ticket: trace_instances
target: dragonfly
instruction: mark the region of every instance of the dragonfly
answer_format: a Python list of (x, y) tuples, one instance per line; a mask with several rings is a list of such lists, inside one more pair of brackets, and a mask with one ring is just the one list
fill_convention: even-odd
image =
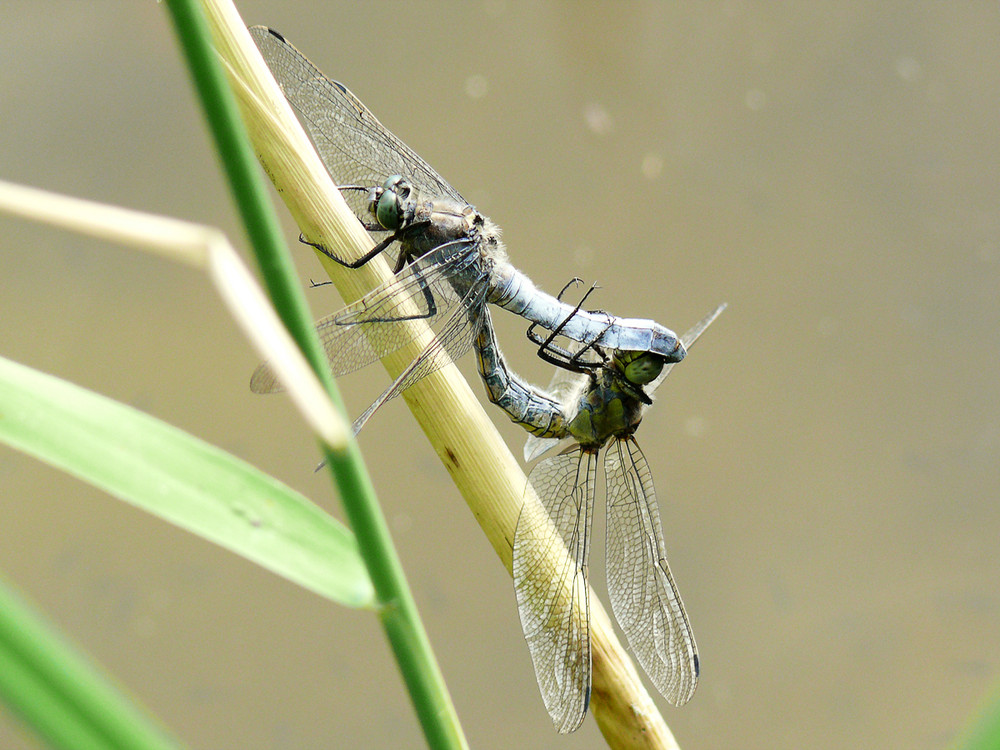
[[(488, 318), (476, 341), (479, 370), (491, 400), (531, 434), (525, 446), (525, 460), (536, 458), (567, 437), (573, 441), (566, 449), (540, 461), (528, 475), (541, 504), (523, 504), (513, 541), (513, 578), (519, 614), (543, 700), (558, 732), (572, 732), (583, 722), (591, 699), (591, 662), (588, 562), (599, 454), (604, 447), (607, 518), (606, 554), (608, 586), (613, 612), (635, 656), (658, 690), (674, 705), (683, 705), (692, 697), (698, 681), (699, 659), (693, 631), (668, 565), (651, 472), (634, 434), (658, 387), (674, 365), (652, 352), (609, 350), (593, 345), (559, 355), (564, 358), (547, 392), (526, 382), (507, 367)], [(688, 348), (726, 307), (723, 303), (680, 338)]]
[[(356, 269), (382, 253), (394, 258), (394, 277), (354, 303), (317, 322), (316, 328), (335, 376), (358, 370), (410, 343), (415, 335), (405, 322), (424, 319), (437, 335), (354, 423), (356, 434), (380, 405), (469, 350), (483, 324), (487, 303), (498, 305), (549, 331), (559, 328), (562, 335), (573, 341), (606, 348), (652, 352), (669, 362), (681, 361), (686, 351), (674, 332), (650, 320), (618, 317), (605, 312), (577, 309), (538, 289), (529, 278), (510, 263), (497, 226), (465, 200), (447, 181), (389, 130), (345, 86), (325, 76), (279, 33), (259, 25), (249, 31), (283, 92), (308, 131), (325, 166), (350, 207), (376, 242), (372, 250), (353, 262), (340, 258), (326, 248), (315, 246), (341, 265)], [(282, 390), (273, 370), (265, 362), (251, 377), (251, 390), (260, 394)]]

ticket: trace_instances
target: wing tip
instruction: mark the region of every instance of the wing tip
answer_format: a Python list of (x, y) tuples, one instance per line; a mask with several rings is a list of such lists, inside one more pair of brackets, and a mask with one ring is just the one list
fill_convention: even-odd
[(269, 35), (274, 37), (284, 44), (289, 44), (282, 34), (274, 29), (264, 25), (254, 25), (247, 28), (252, 37), (263, 39)]

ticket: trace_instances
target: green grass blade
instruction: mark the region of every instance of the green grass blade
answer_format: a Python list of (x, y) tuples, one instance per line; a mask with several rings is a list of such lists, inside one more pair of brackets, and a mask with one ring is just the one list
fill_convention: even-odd
[(181, 747), (166, 736), (158, 726), (133, 705), (101, 675), (57, 636), (4, 582), (0, 579), (0, 696), (50, 747), (71, 750), (168, 750)]
[(182, 431), (127, 406), (28, 367), (0, 358), (0, 440), (108, 492), (112, 495), (232, 551), (324, 597), (351, 607), (373, 607), (374, 592), (350, 531), (298, 493), (237, 458)]

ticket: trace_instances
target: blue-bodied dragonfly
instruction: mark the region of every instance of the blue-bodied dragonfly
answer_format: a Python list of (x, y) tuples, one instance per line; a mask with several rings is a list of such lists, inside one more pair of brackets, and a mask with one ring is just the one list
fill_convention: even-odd
[[(610, 349), (654, 352), (668, 362), (680, 362), (686, 351), (674, 332), (650, 320), (621, 318), (602, 312), (576, 309), (541, 291), (508, 261), (498, 227), (472, 206), (425, 161), (385, 128), (345, 86), (328, 78), (278, 33), (261, 26), (249, 30), (281, 89), (302, 120), (320, 156), (351, 209), (374, 238), (375, 248), (357, 261), (347, 262), (322, 247), (318, 248), (340, 264), (356, 268), (383, 252), (395, 254), (394, 278), (316, 325), (335, 376), (358, 370), (409, 343), (411, 334), (399, 322), (425, 318), (437, 336), (355, 423), (356, 433), (381, 404), (470, 349), (481, 327), (487, 302), (503, 307), (550, 331), (559, 328), (561, 334), (571, 340)], [(250, 389), (261, 394), (281, 389), (272, 371), (265, 363), (252, 376)]]
[[(609, 597), (616, 618), (637, 659), (659, 691), (675, 706), (688, 702), (696, 689), (699, 671), (698, 652), (688, 617), (668, 566), (651, 471), (634, 435), (655, 390), (674, 366), (655, 353), (585, 347), (565, 356), (548, 392), (525, 382), (505, 365), (488, 314), (476, 342), (480, 371), (491, 400), (531, 434), (524, 448), (527, 461), (539, 456), (566, 437), (574, 443), (564, 450), (537, 463), (528, 478), (542, 506), (525, 503), (519, 517), (513, 541), (513, 578), (520, 618), (545, 706), (559, 732), (573, 732), (582, 722), (589, 706), (591, 683), (590, 618), (588, 587), (588, 561), (599, 452), (604, 447), (607, 518), (606, 557)], [(688, 348), (723, 310), (723, 304), (680, 338)]]

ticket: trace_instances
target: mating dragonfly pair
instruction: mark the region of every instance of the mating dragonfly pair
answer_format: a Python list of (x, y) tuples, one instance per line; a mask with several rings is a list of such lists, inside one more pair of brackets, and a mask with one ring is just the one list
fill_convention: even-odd
[[(591, 680), (587, 563), (599, 450), (606, 446), (608, 585), (615, 615), (640, 663), (661, 693), (678, 706), (690, 699), (698, 682), (698, 656), (690, 624), (668, 568), (651, 474), (633, 435), (656, 387), (722, 308), (717, 309), (682, 338), (651, 320), (630, 319), (582, 309), (543, 292), (508, 262), (498, 228), (469, 204), (435, 170), (383, 126), (346, 87), (327, 78), (280, 35), (262, 26), (249, 31), (284, 93), (301, 118), (333, 180), (377, 244), (371, 252), (351, 263), (319, 248), (341, 265), (357, 268), (383, 252), (394, 255), (394, 278), (316, 325), (335, 376), (358, 370), (409, 343), (406, 322), (422, 318), (435, 330), (435, 338), (354, 424), (357, 433), (376, 409), (414, 383), (475, 347), (489, 398), (532, 434), (524, 450), (529, 461), (567, 437), (573, 446), (539, 462), (529, 479), (544, 507), (523, 506), (512, 547), (514, 579), (520, 617), (545, 705), (560, 732), (574, 731), (583, 721), (589, 704)], [(548, 392), (524, 382), (507, 367), (496, 341), (487, 304), (500, 306), (530, 321), (529, 335), (539, 346), (539, 355), (559, 368)], [(281, 389), (266, 363), (252, 375), (251, 389), (262, 394)], [(565, 564), (555, 571), (548, 562), (555, 549)], [(557, 336), (570, 340), (570, 346), (556, 345)]]

